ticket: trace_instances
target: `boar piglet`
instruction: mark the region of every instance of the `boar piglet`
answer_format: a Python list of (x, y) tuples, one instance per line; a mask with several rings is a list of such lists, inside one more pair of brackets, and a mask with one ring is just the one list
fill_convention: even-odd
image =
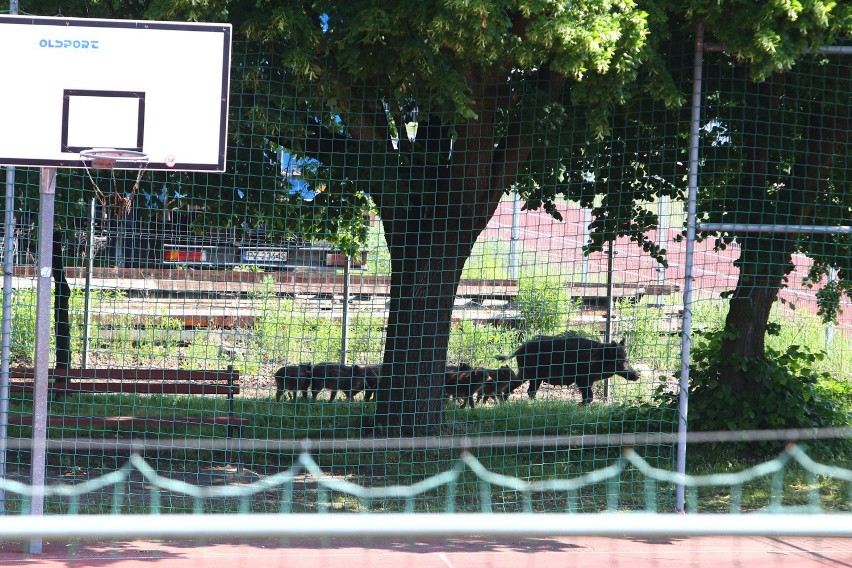
[(280, 401), (286, 392), (291, 392), (291, 400), (295, 401), (297, 397), (298, 393), (302, 393), (303, 398), (307, 398), (311, 385), (311, 364), (286, 365), (278, 369), (274, 376), (276, 384), (276, 401)]

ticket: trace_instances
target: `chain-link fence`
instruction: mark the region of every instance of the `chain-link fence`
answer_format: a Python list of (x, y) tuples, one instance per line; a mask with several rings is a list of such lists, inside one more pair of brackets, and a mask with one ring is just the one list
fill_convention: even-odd
[[(39, 170), (18, 167), (14, 173), (13, 259), (7, 439), (32, 437), (38, 267), (50, 265), (54, 277), (47, 440), (145, 440), (145, 457), (175, 480), (211, 485), (243, 476), (266, 479), (302, 460), (297, 449), (265, 449), (242, 441), (315, 439), (337, 441), (425, 434), (449, 437), (628, 435), (677, 432), (685, 315), (691, 344), (691, 400), (715, 428), (726, 428), (724, 409), (740, 402), (749, 427), (832, 426), (830, 411), (848, 415), (849, 407), (831, 402), (818, 417), (810, 416), (812, 399), (836, 400), (849, 391), (849, 319), (841, 283), (849, 269), (847, 189), (850, 75), (849, 55), (813, 53), (794, 69), (755, 83), (723, 52), (704, 53), (698, 123), (688, 103), (673, 107), (643, 96), (609, 117), (610, 137), (588, 136), (585, 109), (564, 103), (537, 106), (534, 81), (521, 76), (487, 87), (495, 92), (477, 127), (451, 127), (430, 120), (431, 104), (352, 84), (348, 109), (322, 97), (318, 87), (301, 83), (282, 62), (284, 46), (237, 41), (233, 48), (228, 166), (222, 174), (72, 169), (58, 171), (52, 260), (38, 262)], [(624, 464), (620, 442), (564, 449), (520, 444), (479, 448), (475, 463), (522, 486), (488, 497), (492, 511), (563, 510), (567, 500), (547, 484)], [(372, 486), (417, 484), (454, 468), (455, 452), (425, 449), (375, 451), (355, 445), (318, 454), (316, 464), (341, 480)], [(674, 482), (646, 486), (641, 470), (624, 466), (613, 478), (589, 484), (568, 501), (571, 511), (612, 510), (613, 483), (619, 483), (617, 509), (675, 508)], [(47, 445), (46, 478), (82, 481), (122, 468), (130, 449)], [(383, 508), (397, 510), (478, 509), (484, 493), (470, 475), (436, 497), (381, 497)], [(669, 53), (672, 85), (688, 101), (695, 85), (692, 46)], [(676, 446), (671, 437), (642, 443), (636, 450), (651, 468), (674, 469)], [(295, 492), (289, 489), (288, 509), (351, 510), (352, 499)], [(30, 449), (9, 446), (4, 455), (7, 480), (32, 478)], [(175, 436), (226, 441), (225, 446), (188, 449), (164, 443)], [(196, 507), (186, 496), (171, 495), (157, 503), (158, 512)], [(143, 502), (149, 498), (142, 484), (122, 483), (123, 500)], [(252, 502), (252, 512), (279, 511), (278, 496)], [(517, 127), (525, 132), (521, 146), (500, 145)], [(96, 490), (105, 511), (113, 505), (111, 490)], [(682, 238), (690, 217), (699, 223), (693, 239)], [(8, 512), (26, 512), (27, 503), (7, 501)], [(759, 369), (743, 363), (748, 356), (765, 355)], [(489, 174), (478, 172), (487, 153)]]

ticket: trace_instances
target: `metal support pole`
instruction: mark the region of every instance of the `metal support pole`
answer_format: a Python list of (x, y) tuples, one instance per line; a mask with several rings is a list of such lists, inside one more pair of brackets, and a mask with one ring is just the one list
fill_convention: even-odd
[(512, 223), (510, 241), (509, 275), (509, 279), (516, 281), (519, 279), (519, 243), (520, 239), (519, 230), (520, 202), (520, 197), (516, 188), (513, 192)]
[(613, 268), (614, 258), (613, 241), (608, 241), (607, 260), (606, 300), (605, 342), (612, 342), (612, 321), (614, 313)]
[(90, 345), (90, 333), (91, 315), (90, 311), (91, 297), (91, 285), (93, 273), (93, 260), (95, 249), (94, 237), (95, 230), (96, 201), (94, 197), (91, 202), (87, 244), (87, 266), (85, 282), (83, 341), (81, 367), (87, 369), (87, 362)]
[[(10, 369), (11, 349), (11, 330), (12, 314), (15, 224), (14, 213), (15, 167), (6, 167), (6, 184), (4, 227), (3, 291), (2, 318), (0, 325), (0, 480), (6, 476), (8, 426)], [(18, 15), (18, 0), (9, 0), (9, 15)], [(5, 491), (0, 487), (0, 514), (5, 513)]]
[[(34, 380), (32, 447), (31, 456), (31, 484), (34, 490), (30, 506), (30, 515), (44, 515), (44, 496), (42, 491), (45, 484), (46, 445), (50, 352), (51, 300), (52, 267), (54, 240), (53, 236), (56, 180), (56, 168), (41, 168), (40, 180), (39, 247), (38, 264)], [(42, 539), (32, 539), (30, 543), (30, 553), (42, 553)]]
[[(679, 393), (678, 416), (678, 438), (676, 468), (679, 475), (685, 475), (686, 467), (686, 446), (691, 338), (692, 302), (694, 253), (696, 226), (696, 211), (700, 131), (704, 32), (702, 22), (697, 22), (696, 29), (694, 60), (692, 102), (690, 132), (688, 175), (688, 201), (686, 230), (683, 307)], [(685, 512), (685, 487), (683, 483), (678, 483), (676, 489), (676, 509), (680, 512)]]
[[(607, 262), (606, 300), (605, 342), (612, 342), (612, 336), (614, 308), (613, 275), (614, 249), (612, 240), (608, 241)], [(604, 380), (604, 399), (609, 402), (610, 390), (610, 379)]]
[(115, 212), (115, 236), (116, 240), (115, 251), (115, 266), (118, 268), (125, 268), (125, 256), (124, 254), (126, 233), (127, 215), (123, 212)]
[[(667, 196), (661, 196), (658, 206), (658, 229), (657, 244), (660, 249), (666, 249), (668, 244), (669, 214), (670, 216), (670, 198)], [(665, 283), (666, 267), (662, 264), (657, 265), (657, 283), (660, 291), (662, 291)], [(657, 307), (662, 308), (665, 301), (662, 292), (656, 295), (656, 303)]]
[(351, 296), (351, 257), (347, 254), (345, 259), (344, 268), (343, 298), (342, 319), (342, 328), (341, 349), (340, 360), (342, 365), (346, 365), (348, 356), (348, 342), (349, 320), (349, 307)]
[[(826, 352), (828, 352), (832, 342), (834, 338), (834, 324), (830, 322), (826, 325), (825, 336), (825, 343), (824, 343)], [(837, 269), (834, 267), (830, 267), (828, 274), (828, 283), (832, 284), (836, 283), (837, 279)]]
[(746, 233), (780, 233), (803, 234), (811, 234), (848, 235), (852, 234), (852, 226), (840, 225), (836, 226), (820, 225), (766, 224), (728, 223), (698, 223), (696, 231), (723, 232)]
[[(591, 223), (591, 210), (588, 208), (582, 208), (583, 224), (582, 242), (584, 247), (589, 242), (590, 234), (589, 227)], [(581, 267), (581, 283), (584, 285), (588, 284), (589, 269), (590, 265), (590, 260), (588, 255), (583, 255)]]
[[(0, 331), (1, 338), (0, 343), (0, 478), (6, 478), (8, 424), (10, 388), (11, 330), (12, 318), (14, 254), (15, 223), (14, 214), (15, 167), (7, 167), (6, 172), (6, 182), (4, 232), (3, 288), (2, 325)], [(5, 491), (0, 487), (0, 514), (5, 513)]]

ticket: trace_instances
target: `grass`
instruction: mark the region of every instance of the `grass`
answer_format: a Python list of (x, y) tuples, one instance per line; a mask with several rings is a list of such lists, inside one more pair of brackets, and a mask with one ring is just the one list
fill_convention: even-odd
[[(794, 508), (815, 505), (823, 510), (833, 512), (852, 512), (852, 489), (849, 482), (835, 477), (813, 475), (798, 463), (791, 461), (777, 474), (760, 476), (743, 484), (740, 495), (727, 486), (707, 486), (699, 489), (691, 495), (691, 505), (697, 512), (720, 513), (751, 511), (772, 507), (776, 502), (784, 507)], [(782, 443), (726, 444), (713, 443), (690, 446), (688, 456), (688, 472), (694, 475), (707, 475), (740, 472), (782, 455), (784, 448)], [(833, 464), (837, 467), (852, 470), (852, 453), (849, 440), (833, 440), (835, 441), (803, 443), (802, 448), (814, 461)]]
[[(658, 381), (670, 381), (680, 366), (680, 337), (663, 325), (666, 314), (676, 308), (677, 297), (667, 297), (672, 306), (652, 306), (649, 300), (617, 304), (613, 336), (627, 338), (631, 361), (642, 369), (643, 380), (632, 384), (617, 378), (611, 384), (612, 404), (595, 403), (585, 408), (568, 399), (513, 400), (508, 404), (462, 409), (447, 403), (443, 434), (469, 437), (566, 434), (581, 435), (674, 431), (677, 419), (673, 411), (649, 406)], [(95, 347), (121, 365), (220, 368), (233, 363), (244, 375), (269, 375), (269, 369), (286, 362), (338, 360), (343, 330), (340, 322), (298, 311), (291, 300), (275, 296), (271, 290), (260, 290), (253, 299), (263, 310), (255, 326), (234, 331), (226, 346), (221, 330), (198, 331), (189, 347), (176, 338), (178, 323), (161, 313), (139, 318), (102, 319), (94, 324), (93, 337), (109, 327), (113, 339)], [(570, 330), (596, 334), (600, 325), (581, 323), (579, 307), (564, 295), (566, 275), (549, 275), (547, 266), (523, 266), (518, 306), (529, 326), (520, 330), (462, 321), (452, 327), (448, 360), (480, 366), (495, 366), (494, 354), (511, 352), (526, 336)], [(251, 421), (243, 437), (261, 439), (359, 439), (375, 414), (375, 404), (360, 402), (274, 403), (269, 386), (242, 389), (246, 396), (237, 400), (237, 412)], [(743, 484), (741, 497), (729, 487), (705, 487), (689, 497), (700, 512), (752, 511), (768, 505), (779, 493), (787, 506), (807, 504), (818, 494), (822, 508), (831, 511), (850, 511), (850, 483), (827, 477), (813, 477), (793, 463), (786, 468), (782, 481), (764, 477)], [(480, 510), (484, 498), (480, 481), (467, 466), (453, 488), (436, 488), (410, 500), (386, 497), (366, 502), (337, 493), (325, 495), (309, 482), (290, 487), (292, 498), (282, 498), (282, 492), (265, 492), (252, 499), (252, 511), (280, 510), (284, 501), (291, 510), (400, 510), (410, 506), (419, 511), (444, 511), (448, 501), (459, 511)], [(317, 454), (318, 465), (335, 478), (370, 486), (409, 485), (455, 467), (459, 452), (426, 450), (370, 451), (350, 450)], [(527, 481), (571, 478), (608, 466), (619, 459), (621, 448), (614, 447), (549, 449), (530, 447), (480, 448), (472, 453), (489, 471)], [(557, 510), (599, 511), (609, 508), (636, 510), (645, 507), (648, 485), (642, 473), (628, 465), (619, 476), (618, 502), (614, 504), (612, 486), (593, 482), (574, 494), (550, 489), (531, 494), (492, 485), (488, 493), (494, 511)], [(52, 403), (50, 411), (58, 414), (164, 416), (189, 413), (226, 413), (225, 399), (157, 396), (83, 395)], [(777, 456), (780, 445), (690, 445), (687, 464), (689, 473), (702, 474), (740, 471)], [(171, 451), (148, 456), (160, 470), (201, 485), (200, 471), (227, 477), (223, 453), (208, 451)], [(767, 339), (773, 347), (799, 343), (818, 350), (824, 348), (825, 328), (816, 317), (780, 304), (773, 309), (772, 321), (781, 323), (781, 334)], [(356, 312), (348, 330), (350, 360), (361, 363), (380, 362), (384, 342), (384, 318)], [(118, 468), (128, 456), (50, 452), (47, 459), (58, 479), (79, 480)], [(464, 278), (506, 278), (508, 244), (481, 241), (465, 266)], [(836, 347), (817, 366), (832, 373), (836, 380), (824, 386), (827, 394), (846, 400), (852, 413), (852, 353)], [(162, 429), (151, 431), (49, 431), (49, 437), (179, 437), (223, 438), (222, 428)], [(13, 352), (15, 357), (32, 353), (34, 293), (17, 290), (14, 303)], [(296, 452), (251, 452), (243, 457), (248, 470), (263, 476), (279, 472), (296, 463)], [(693, 312), (693, 327), (716, 328), (723, 322), (728, 303), (717, 299), (697, 298)], [(808, 449), (817, 460), (852, 469), (852, 452), (847, 441), (815, 443)], [(390, 263), (378, 223), (371, 230), (369, 272), (388, 275)], [(655, 445), (636, 448), (655, 468), (674, 469), (673, 445)], [(660, 482), (650, 492), (661, 510), (672, 510), (672, 486)], [(162, 508), (175, 511), (193, 510), (198, 504), (183, 495), (167, 494)], [(73, 336), (81, 337), (82, 298), (72, 297)], [(119, 294), (97, 291), (93, 300), (96, 311), (122, 299)], [(127, 491), (132, 508), (144, 508), (145, 487)], [(108, 506), (111, 496), (103, 493), (88, 501), (89, 512)], [(238, 505), (232, 499), (205, 504), (217, 511), (234, 510)], [(29, 400), (12, 400), (12, 412), (29, 411)], [(9, 436), (30, 436), (30, 429), (10, 428)], [(9, 464), (27, 464), (27, 455), (10, 456)], [(53, 502), (48, 506), (64, 512), (69, 504)], [(838, 333), (836, 345), (848, 344), (850, 339)]]
[[(592, 435), (674, 431), (677, 422), (672, 410), (646, 406), (595, 404), (584, 407), (565, 400), (522, 400), (464, 410), (447, 403), (444, 433), (473, 438), (483, 436)], [(374, 404), (360, 401), (277, 403), (268, 398), (243, 398), (237, 400), (237, 413), (251, 419), (244, 438), (297, 440), (306, 439), (359, 439), (376, 410)], [(552, 489), (529, 493), (492, 483), (487, 490), (489, 507), (496, 511), (560, 511), (642, 510), (648, 506), (649, 486), (652, 505), (662, 512), (673, 508), (673, 487), (666, 482), (647, 484), (644, 474), (627, 465), (619, 475), (617, 485), (594, 481), (574, 493)], [(741, 484), (741, 494), (729, 486), (705, 487), (688, 495), (699, 512), (727, 512), (739, 501), (739, 510), (750, 511), (768, 506), (779, 493), (785, 506), (807, 505), (816, 493), (823, 511), (850, 511), (850, 484), (834, 478), (810, 476), (800, 465), (787, 465), (781, 485), (771, 476), (762, 476)], [(348, 450), (313, 454), (318, 465), (331, 477), (370, 487), (409, 486), (458, 466), (458, 450)], [(622, 451), (619, 446), (556, 448), (506, 446), (472, 449), (472, 455), (490, 472), (530, 482), (574, 478), (616, 463)], [(303, 480), (285, 505), (289, 511), (314, 511), (318, 509), (394, 511), (412, 507), (418, 511), (444, 511), (449, 498), (455, 511), (477, 511), (484, 505), (483, 483), (467, 465), (454, 485), (437, 487), (409, 500), (387, 497), (365, 502), (340, 493), (324, 494), (314, 483)], [(221, 398), (115, 395), (75, 395), (51, 404), (51, 412), (84, 415), (112, 415), (165, 416), (189, 413), (226, 413), (226, 401)], [(688, 473), (697, 475), (738, 472), (778, 456), (781, 446), (766, 444), (691, 445), (688, 454)], [(222, 452), (173, 450), (145, 456), (169, 477), (203, 485), (209, 483), (201, 472), (217, 472), (225, 461)], [(125, 454), (91, 454), (48, 451), (48, 465), (56, 479), (88, 479), (118, 468), (127, 459)], [(182, 437), (221, 438), (225, 432), (209, 427), (172, 430), (163, 427), (149, 432), (87, 431), (49, 431), (49, 437)], [(243, 457), (247, 470), (262, 476), (284, 471), (297, 461), (297, 451), (247, 451)], [(852, 455), (847, 444), (827, 442), (812, 446), (808, 451), (815, 460), (852, 469)], [(655, 468), (674, 470), (674, 445), (664, 444), (640, 446), (634, 450)], [(138, 485), (127, 489), (125, 512), (144, 512), (149, 505), (150, 490)], [(257, 512), (281, 509), (281, 491), (264, 491), (252, 496), (251, 510)], [(190, 511), (199, 504), (182, 494), (168, 495), (161, 507), (166, 512)], [(111, 489), (86, 498), (86, 512), (109, 508)], [(214, 500), (203, 505), (206, 511), (223, 512), (237, 508), (236, 500)], [(30, 408), (29, 400), (12, 400), (12, 413)], [(10, 437), (29, 436), (29, 428), (10, 428)], [(51, 502), (56, 512), (66, 512), (67, 503)], [(15, 511), (15, 499), (10, 499), (9, 512)]]
[[(510, 433), (521, 435), (616, 433), (646, 430), (648, 420), (671, 424), (671, 416), (663, 418), (658, 410), (604, 405), (580, 407), (573, 403), (554, 401), (521, 402), (463, 410), (448, 404), (445, 432), (470, 436), (498, 436)], [(359, 439), (365, 425), (371, 422), (375, 410), (374, 403), (350, 402), (275, 403), (270, 400), (246, 398), (237, 400), (237, 413), (252, 420), (243, 437), (261, 439)], [(315, 455), (318, 464), (331, 475), (369, 486), (408, 485), (453, 468), (459, 456), (456, 451), (418, 450), (361, 451), (356, 449)], [(571, 477), (606, 465), (618, 456), (618, 447), (555, 450), (530, 447), (507, 447), (472, 450), (477, 459), (488, 469), (504, 475), (533, 480)], [(125, 414), (167, 417), (174, 414), (227, 412), (225, 400), (212, 398), (116, 395), (74, 395), (51, 404), (51, 412), (95, 416)], [(173, 477), (184, 468), (203, 468), (204, 463), (222, 463), (222, 452), (169, 451), (167, 456), (150, 456)], [(50, 452), (49, 463), (60, 472), (85, 471), (91, 473), (112, 471), (118, 461), (84, 454), (66, 455)], [(268, 475), (291, 466), (296, 461), (296, 452), (247, 452), (244, 459), (249, 470)], [(478, 478), (467, 468), (456, 486), (455, 510), (478, 510), (481, 504)], [(133, 436), (158, 436), (221, 437), (224, 432), (195, 427), (183, 432), (164, 428), (148, 432), (133, 432)], [(418, 499), (417, 510), (444, 510), (448, 490), (446, 486)], [(496, 490), (491, 503), (498, 510), (513, 511), (524, 504), (514, 491)], [(606, 492), (595, 486), (582, 492), (584, 511), (606, 507)], [(541, 512), (565, 505), (565, 497), (539, 495), (528, 502)], [(110, 438), (120, 434), (114, 429), (97, 432), (49, 431), (51, 437), (92, 436)], [(671, 466), (671, 448), (652, 448), (651, 461), (659, 467)], [(300, 511), (318, 507), (321, 497), (315, 490), (295, 504)], [(369, 507), (396, 511), (402, 505), (394, 499), (380, 499)], [(642, 493), (639, 484), (623, 487), (627, 505)], [(254, 510), (266, 510), (277, 505), (259, 495)], [(29, 407), (29, 401), (14, 400), (13, 413)], [(29, 429), (12, 428), (10, 436), (28, 436)], [(174, 502), (170, 506), (177, 511), (181, 508)]]

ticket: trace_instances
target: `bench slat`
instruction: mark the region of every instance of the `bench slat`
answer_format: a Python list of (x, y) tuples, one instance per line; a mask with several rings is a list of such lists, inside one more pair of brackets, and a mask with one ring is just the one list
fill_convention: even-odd
[[(111, 426), (116, 427), (147, 427), (152, 428), (173, 425), (211, 425), (234, 426), (245, 426), (249, 424), (249, 420), (241, 417), (223, 415), (211, 416), (179, 416), (157, 417), (133, 416), (117, 416), (101, 417), (54, 415), (47, 417), (47, 424), (51, 427), (74, 428)], [(10, 414), (8, 418), (10, 426), (32, 426), (33, 420), (33, 415)]]
[[(211, 395), (235, 395), (240, 393), (239, 385), (184, 383), (152, 382), (134, 382), (130, 381), (118, 382), (107, 381), (98, 383), (84, 382), (59, 383), (50, 386), (54, 392), (75, 393), (105, 393), (168, 394), (181, 395), (188, 394)], [(31, 381), (25, 382), (14, 382), (10, 384), (10, 390), (14, 392), (29, 392), (33, 390), (35, 384)]]
[[(227, 395), (229, 415), (137, 416), (90, 416), (50, 415), (46, 417), (47, 426), (55, 428), (76, 429), (113, 427), (127, 429), (157, 429), (172, 427), (201, 426), (226, 426), (229, 437), (235, 435), (242, 438), (242, 428), (250, 424), (250, 420), (233, 415), (234, 395), (239, 394), (239, 372), (235, 370), (204, 370), (125, 368), (97, 368), (93, 369), (48, 369), (48, 376), (52, 380), (47, 387), (54, 393), (106, 393)], [(34, 369), (12, 369), (10, 373), (10, 390), (19, 392), (35, 390)], [(33, 415), (8, 414), (8, 426), (32, 427)], [(241, 450), (238, 460), (242, 464)]]
[[(83, 381), (101, 380), (148, 381), (198, 382), (218, 382), (239, 381), (239, 371), (215, 370), (161, 369), (133, 368), (73, 368), (71, 369), (49, 369), (48, 374), (49, 378)], [(34, 369), (11, 369), (9, 378), (16, 379), (32, 379), (34, 375)]]

